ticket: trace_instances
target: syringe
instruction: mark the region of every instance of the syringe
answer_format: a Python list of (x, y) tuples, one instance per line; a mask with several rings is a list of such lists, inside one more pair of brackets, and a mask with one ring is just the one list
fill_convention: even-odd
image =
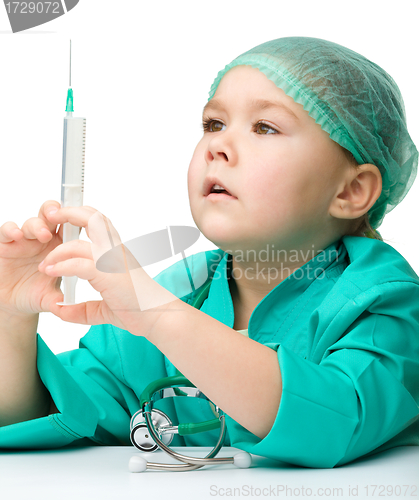
[[(69, 88), (67, 93), (66, 112), (64, 119), (63, 154), (61, 196), (61, 206), (66, 207), (70, 206), (75, 207), (83, 205), (84, 172), (86, 118), (73, 117), (73, 91), (71, 87), (71, 39), (70, 41), (70, 75)], [(64, 301), (56, 304), (61, 305), (75, 305), (75, 292), (77, 276), (69, 277), (63, 276), (64, 296)], [(63, 231), (63, 243), (79, 239), (79, 228), (69, 223), (65, 223)]]

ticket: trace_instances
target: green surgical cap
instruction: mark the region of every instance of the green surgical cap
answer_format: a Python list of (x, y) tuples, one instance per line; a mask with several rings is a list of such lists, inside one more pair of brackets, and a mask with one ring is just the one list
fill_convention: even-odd
[(381, 68), (361, 55), (345, 47), (325, 40), (305, 37), (286, 37), (263, 43), (240, 55), (219, 72), (210, 89), (209, 100), (213, 97), (222, 78), (230, 68), (240, 65), (248, 65), (258, 69), (263, 73), (297, 103), (301, 104), (308, 113), (330, 136), (333, 140), (352, 153), (358, 164), (370, 163), (378, 167), (382, 176), (382, 193), (369, 212), (370, 225), (375, 229), (379, 227), (385, 215), (401, 202), (412, 185), (417, 173), (418, 152), (407, 130), (404, 104), (399, 88), (391, 77)]

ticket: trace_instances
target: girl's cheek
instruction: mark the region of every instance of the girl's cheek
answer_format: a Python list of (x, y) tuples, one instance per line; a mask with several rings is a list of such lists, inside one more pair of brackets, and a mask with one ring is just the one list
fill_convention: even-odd
[(191, 184), (196, 176), (193, 159), (192, 160), (189, 165), (188, 170), (187, 177), (188, 187)]
[(192, 159), (191, 163), (190, 163), (187, 176), (187, 180), (189, 195), (197, 194), (197, 192), (199, 189), (199, 179), (202, 178), (202, 183), (204, 179), (204, 172), (200, 173), (197, 162)]
[(205, 160), (205, 149), (204, 145), (200, 142), (195, 149), (190, 162), (188, 170), (188, 180), (195, 181), (197, 177), (202, 177), (203, 180), (207, 174), (207, 164)]

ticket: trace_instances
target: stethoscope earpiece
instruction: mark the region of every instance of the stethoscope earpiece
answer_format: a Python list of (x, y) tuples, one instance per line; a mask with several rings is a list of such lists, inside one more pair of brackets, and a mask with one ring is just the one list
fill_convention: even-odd
[(129, 464), (129, 471), (135, 473), (144, 472), (147, 468), (147, 461), (143, 458), (137, 455), (130, 457)]
[(232, 457), (234, 458), (234, 462), (233, 463), (236, 467), (241, 468), (248, 468), (251, 466), (252, 462), (252, 457), (249, 453), (245, 452), (241, 452)]

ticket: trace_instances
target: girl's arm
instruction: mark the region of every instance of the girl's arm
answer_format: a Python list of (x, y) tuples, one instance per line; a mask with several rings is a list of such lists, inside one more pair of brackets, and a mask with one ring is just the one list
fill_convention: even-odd
[(246, 429), (260, 438), (264, 438), (269, 432), (276, 418), (282, 393), (282, 380), (276, 351), (244, 336), (215, 319), (180, 300), (176, 300), (170, 303), (147, 338), (175, 365), (177, 369), (197, 387), (216, 405)]
[[(103, 301), (90, 301), (68, 307), (62, 307), (51, 304), (51, 311), (64, 321), (94, 325), (107, 323), (148, 339), (194, 384), (215, 404), (241, 425), (260, 438), (266, 436), (274, 423), (281, 397), (282, 385), (277, 353), (269, 348), (245, 337), (218, 321), (182, 301), (165, 288), (148, 276), (128, 249), (121, 243), (121, 239), (109, 220), (92, 207), (63, 207), (48, 218), (56, 224), (68, 222), (79, 227), (84, 227), (93, 244), (77, 240), (60, 245), (48, 255), (38, 269), (50, 276), (77, 276), (81, 279), (87, 279), (94, 289), (102, 295)], [(108, 258), (112, 266), (111, 271), (102, 272), (96, 268), (96, 260), (115, 248), (121, 249)], [(153, 313), (138, 314), (138, 305), (141, 311), (155, 308), (155, 304), (164, 304)]]
[(51, 403), (51, 396), (39, 377), (37, 369), (37, 329), (39, 314), (25, 317), (20, 317), (16, 315), (0, 312), (0, 427), (23, 421), (34, 419), (48, 415)]

